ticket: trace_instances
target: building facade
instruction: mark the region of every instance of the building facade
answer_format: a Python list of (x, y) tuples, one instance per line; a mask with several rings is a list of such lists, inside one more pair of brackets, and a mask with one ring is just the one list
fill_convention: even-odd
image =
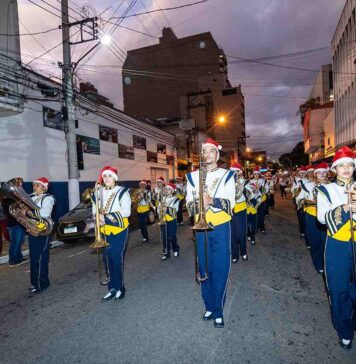
[(337, 148), (344, 145), (355, 146), (356, 142), (356, 67), (355, 63), (356, 57), (356, 49), (355, 45), (356, 39), (356, 0), (347, 0), (332, 40), (332, 52), (334, 79), (335, 115), (335, 141)]
[[(157, 177), (162, 176), (167, 179), (177, 177), (175, 136), (129, 116), (117, 109), (96, 103), (90, 98), (77, 94), (75, 99), (77, 128), (77, 148), (80, 188), (81, 193), (86, 187), (93, 187), (103, 166), (112, 165), (118, 169), (119, 183), (128, 187), (137, 187), (140, 180), (151, 180), (154, 186)], [(57, 202), (55, 214), (57, 218), (68, 212), (68, 170), (66, 156), (65, 124), (63, 125), (61, 112), (62, 100), (61, 85), (30, 70), (23, 70), (27, 80), (32, 86), (27, 88), (23, 112), (14, 113), (0, 118), (0, 152), (2, 157), (0, 161), (0, 183), (20, 175), (24, 180), (26, 189), (30, 191), (33, 179), (44, 175), (50, 179), (50, 192), (54, 194)]]

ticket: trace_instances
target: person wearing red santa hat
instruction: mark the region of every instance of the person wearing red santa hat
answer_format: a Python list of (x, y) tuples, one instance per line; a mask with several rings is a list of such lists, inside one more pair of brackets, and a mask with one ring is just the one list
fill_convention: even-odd
[(308, 181), (307, 177), (306, 179), (307, 173), (307, 167), (305, 166), (301, 166), (298, 172), (298, 176), (295, 177), (291, 188), (292, 196), (296, 208), (298, 220), (299, 231), (301, 238), (305, 239), (305, 241), (308, 248), (308, 244), (306, 238), (306, 229), (305, 216), (304, 211), (302, 206), (297, 204), (296, 200), (299, 194), (302, 190), (302, 186), (309, 182)]
[(141, 193), (142, 198), (138, 201), (137, 206), (137, 213), (139, 224), (140, 229), (142, 236), (142, 242), (148, 242), (149, 238), (147, 227), (149, 211), (150, 211), (151, 196), (151, 192), (147, 189), (147, 182), (143, 180), (139, 183), (140, 194)]
[[(29, 242), (30, 270), (31, 287), (29, 289), (31, 296), (44, 290), (50, 286), (48, 267), (49, 262), (50, 236), (33, 236), (29, 234), (28, 244)], [(45, 177), (41, 177), (33, 180), (33, 192), (30, 197), (39, 208), (34, 213), (37, 218), (46, 218), (50, 219), (55, 202), (55, 198), (51, 195), (46, 193), (49, 186), (49, 180)]]
[(176, 189), (176, 185), (171, 182), (167, 182), (163, 190), (163, 198), (158, 207), (158, 214), (160, 217), (160, 229), (161, 237), (163, 248), (163, 254), (160, 260), (164, 261), (170, 258), (170, 253), (172, 249), (174, 257), (179, 257), (180, 248), (178, 244), (176, 235), (177, 231), (177, 214), (179, 207), (179, 199), (173, 195)]
[(355, 163), (353, 157), (353, 151), (347, 147), (342, 147), (336, 152), (332, 162), (332, 170), (337, 174), (336, 181), (319, 187), (317, 195), (317, 217), (320, 223), (326, 225), (327, 229), (327, 236), (325, 250), (325, 273), (328, 290), (332, 321), (334, 327), (339, 337), (339, 343), (341, 347), (348, 350), (351, 349), (352, 341), (356, 327), (356, 310), (354, 293), (356, 282), (353, 282), (353, 275), (355, 267), (353, 265), (353, 252), (351, 230), (351, 218), (354, 224), (356, 219), (356, 203), (355, 199), (351, 199), (351, 205), (352, 215), (351, 217), (348, 195), (346, 191), (350, 190), (354, 185), (353, 175), (355, 167)]
[[(203, 206), (205, 213), (205, 221), (211, 228), (211, 230), (196, 230), (196, 245), (198, 269), (198, 276), (207, 278), (201, 284), (201, 289), (206, 311), (203, 316), (204, 321), (213, 320), (216, 328), (224, 328), (223, 309), (226, 297), (228, 279), (231, 266), (231, 231), (230, 222), (232, 218), (232, 210), (235, 204), (235, 188), (234, 171), (219, 168), (217, 164), (219, 157), (221, 146), (209, 137), (202, 146), (201, 155), (203, 170), (195, 171), (187, 174), (187, 194), (186, 198), (188, 211), (190, 216), (194, 216), (197, 222), (200, 213), (198, 199), (202, 198)], [(199, 176), (202, 171), (205, 176), (204, 190), (200, 190)]]
[(161, 176), (156, 179), (157, 186), (153, 189), (152, 201), (153, 199), (156, 208), (157, 208), (163, 196), (163, 189), (165, 184), (165, 180), (164, 177)]
[(317, 198), (318, 187), (327, 183), (327, 179), (328, 167), (327, 163), (323, 162), (316, 166), (314, 173), (316, 180), (311, 180), (310, 175), (308, 181), (301, 184), (302, 189), (296, 198), (296, 202), (298, 206), (302, 206), (305, 217), (305, 223), (306, 235), (308, 239), (308, 243), (310, 244), (310, 253), (314, 267), (318, 273), (324, 273), (324, 252), (326, 237), (326, 230), (324, 225), (320, 224), (317, 219), (316, 196)]
[(235, 162), (231, 164), (230, 169), (235, 172), (235, 204), (233, 210), (231, 225), (231, 244), (232, 262), (236, 264), (239, 260), (239, 257), (241, 254), (242, 260), (247, 261), (248, 257), (246, 248), (247, 228), (247, 207), (245, 195), (245, 185), (249, 182), (244, 179), (243, 174), (243, 169), (239, 162)]
[[(102, 299), (102, 301), (108, 301), (114, 298), (116, 301), (125, 297), (126, 289), (124, 283), (124, 261), (129, 230), (129, 221), (128, 219), (131, 214), (131, 199), (128, 188), (117, 185), (118, 177), (118, 173), (116, 168), (109, 166), (105, 166), (100, 170), (99, 181), (100, 184), (98, 193), (92, 195), (93, 205), (93, 216), (96, 212), (96, 202), (99, 206), (100, 232), (105, 235), (106, 240), (110, 245), (104, 249), (103, 259), (110, 277), (108, 285), (108, 292)], [(96, 201), (96, 196), (99, 196), (99, 201)]]

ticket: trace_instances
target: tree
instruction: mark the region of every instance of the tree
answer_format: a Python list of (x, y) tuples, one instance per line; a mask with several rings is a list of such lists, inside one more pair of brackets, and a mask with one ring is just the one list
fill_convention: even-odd
[(304, 144), (301, 140), (301, 142), (298, 142), (291, 152), (289, 153), (282, 154), (279, 158), (279, 162), (285, 167), (289, 169), (291, 169), (297, 165), (299, 166), (308, 164), (309, 160), (309, 159), (308, 155), (304, 153)]

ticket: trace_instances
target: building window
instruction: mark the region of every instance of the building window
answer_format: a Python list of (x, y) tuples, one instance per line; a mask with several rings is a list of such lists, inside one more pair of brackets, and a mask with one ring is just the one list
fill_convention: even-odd
[(201, 41), (199, 44), (200, 49), (205, 49), (206, 45), (205, 41)]

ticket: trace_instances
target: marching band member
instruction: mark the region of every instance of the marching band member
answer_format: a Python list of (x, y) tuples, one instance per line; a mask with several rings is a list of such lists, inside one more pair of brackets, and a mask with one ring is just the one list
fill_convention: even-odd
[(317, 216), (320, 223), (326, 224), (327, 230), (327, 237), (325, 249), (325, 273), (329, 293), (332, 323), (339, 337), (339, 344), (345, 349), (351, 349), (352, 340), (356, 326), (356, 309), (351, 294), (353, 261), (352, 256), (351, 217), (355, 222), (356, 210), (356, 202), (354, 196), (352, 199), (352, 216), (350, 216), (347, 190), (351, 189), (353, 184), (353, 174), (355, 166), (352, 149), (346, 147), (342, 147), (335, 154), (331, 168), (337, 175), (336, 181), (319, 187), (317, 197)]
[(150, 209), (151, 197), (151, 193), (147, 189), (147, 182), (143, 180), (139, 183), (139, 187), (142, 192), (142, 197), (137, 206), (137, 212), (140, 230), (142, 235), (142, 242), (146, 242), (149, 241), (147, 226), (148, 217)]
[[(205, 209), (205, 219), (207, 224), (213, 228), (212, 230), (200, 231), (196, 230), (197, 253), (199, 264), (200, 276), (207, 274), (208, 278), (201, 283), (202, 296), (204, 301), (206, 310), (203, 316), (204, 321), (214, 319), (214, 326), (218, 328), (224, 327), (223, 308), (226, 297), (227, 286), (231, 263), (231, 231), (230, 224), (233, 207), (235, 203), (235, 187), (234, 172), (218, 167), (217, 162), (219, 158), (219, 150), (222, 148), (213, 140), (208, 138), (202, 146), (202, 156), (206, 170), (205, 186), (199, 186), (199, 174), (204, 171), (195, 171), (187, 174), (187, 207), (189, 214), (198, 217), (197, 209), (194, 205), (197, 196), (202, 195)], [(204, 187), (204, 192), (200, 190)], [(205, 250), (205, 245), (207, 248), (207, 253)], [(207, 268), (205, 264), (207, 258)]]
[[(48, 275), (49, 253), (50, 245), (50, 236), (33, 236), (29, 234), (28, 244), (29, 243), (30, 266), (31, 286), (29, 290), (31, 296), (42, 291), (50, 286), (50, 283)], [(50, 218), (52, 213), (53, 207), (55, 203), (55, 198), (51, 195), (46, 193), (48, 189), (49, 183), (48, 178), (42, 177), (33, 181), (33, 192), (30, 196), (39, 209), (33, 213), (39, 218)], [(32, 214), (31, 210), (26, 212)]]
[(255, 236), (257, 232), (258, 209), (261, 202), (262, 195), (258, 184), (250, 181), (246, 186), (247, 206), (247, 237), (253, 246), (255, 243)]
[(317, 218), (316, 197), (319, 186), (325, 183), (328, 170), (328, 166), (325, 162), (318, 165), (314, 171), (317, 181), (312, 180), (309, 172), (309, 181), (301, 184), (302, 189), (296, 198), (296, 202), (298, 206), (302, 205), (305, 216), (305, 220), (306, 234), (310, 248), (311, 257), (315, 268), (317, 272), (322, 273), (324, 272), (324, 251), (326, 236), (326, 231), (324, 226), (320, 224)]
[(155, 207), (157, 208), (159, 204), (159, 201), (162, 199), (163, 195), (163, 190), (165, 182), (165, 179), (161, 176), (157, 178), (156, 183), (157, 181), (157, 185), (154, 189), (154, 191), (152, 199), (153, 199), (155, 203)]
[(302, 189), (301, 185), (307, 183), (308, 181), (306, 177), (307, 172), (307, 168), (305, 166), (301, 166), (298, 172), (298, 176), (295, 177), (291, 188), (292, 196), (295, 203), (297, 213), (299, 230), (301, 238), (305, 238), (305, 229), (304, 214), (303, 207), (297, 205), (296, 200), (297, 196), (298, 196)]
[(271, 171), (269, 171), (266, 173), (266, 177), (268, 185), (269, 190), (267, 202), (267, 217), (269, 214), (269, 208), (274, 208), (274, 192), (275, 180), (273, 176), (272, 175)]
[(167, 182), (163, 190), (163, 198), (162, 202), (158, 205), (158, 215), (161, 216), (161, 222), (165, 222), (160, 225), (163, 245), (163, 255), (161, 259), (163, 261), (170, 258), (170, 252), (172, 249), (174, 257), (179, 257), (180, 246), (177, 243), (177, 239), (176, 235), (177, 231), (177, 214), (179, 207), (179, 199), (173, 195), (176, 189), (176, 185), (171, 182)]
[(251, 181), (253, 185), (258, 185), (261, 193), (261, 202), (258, 207), (257, 216), (257, 231), (259, 230), (263, 235), (265, 232), (265, 223), (264, 225), (266, 210), (266, 205), (268, 189), (267, 183), (265, 179), (261, 177), (260, 167), (256, 166), (253, 171), (253, 177)]
[[(105, 235), (107, 241), (110, 245), (104, 249), (103, 259), (110, 274), (110, 280), (108, 286), (108, 293), (102, 299), (102, 301), (108, 301), (115, 297), (115, 301), (124, 298), (126, 291), (123, 278), (124, 260), (129, 229), (128, 230), (129, 222), (128, 218), (131, 214), (131, 199), (128, 188), (117, 185), (118, 177), (117, 169), (110, 166), (105, 166), (100, 172), (99, 182), (102, 182), (101, 194), (99, 204), (101, 233)], [(96, 202), (95, 195), (93, 195), (93, 214), (95, 214), (95, 206)]]
[(239, 163), (235, 162), (230, 166), (230, 170), (235, 171), (235, 204), (233, 210), (231, 225), (231, 244), (232, 262), (237, 263), (239, 259), (240, 253), (243, 260), (247, 262), (248, 258), (246, 247), (247, 221), (247, 207), (245, 195), (244, 196), (246, 180), (243, 177), (243, 168)]
[(184, 183), (182, 179), (182, 177), (178, 176), (176, 178), (176, 196), (179, 200), (179, 209), (177, 215), (177, 221), (178, 225), (182, 226), (183, 224), (183, 205), (186, 192), (186, 188)]

